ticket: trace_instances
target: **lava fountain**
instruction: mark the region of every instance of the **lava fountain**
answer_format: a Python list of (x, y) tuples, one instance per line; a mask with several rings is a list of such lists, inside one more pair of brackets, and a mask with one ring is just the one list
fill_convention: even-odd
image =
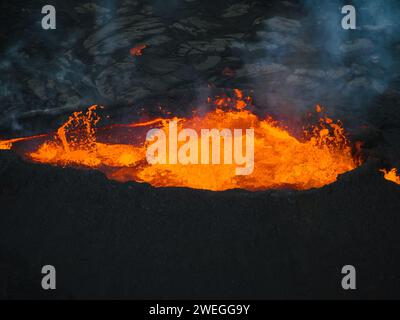
[[(201, 115), (196, 113), (189, 117), (156, 118), (149, 121), (115, 125), (107, 127), (97, 127), (100, 119), (96, 112), (97, 106), (92, 106), (85, 112), (75, 112), (54, 134), (48, 135), (40, 145), (33, 150), (24, 152), (24, 156), (31, 161), (61, 166), (69, 166), (94, 168), (105, 173), (108, 178), (123, 182), (129, 181), (146, 182), (156, 187), (186, 187), (198, 189), (223, 190), (238, 188), (250, 190), (280, 189), (285, 188), (301, 190), (321, 187), (336, 181), (338, 176), (357, 167), (361, 163), (353, 154), (351, 145), (340, 121), (335, 121), (323, 115), (321, 107), (317, 106), (316, 113), (319, 117), (319, 123), (304, 131), (303, 137), (297, 138), (281, 125), (270, 117), (261, 118), (251, 111), (251, 97), (245, 97), (241, 91), (236, 89), (234, 97), (217, 97), (208, 101), (214, 106), (213, 110)], [(178, 130), (189, 128), (199, 132), (203, 129), (254, 129), (254, 169), (250, 175), (235, 175), (236, 164), (178, 164), (167, 163), (149, 164), (146, 160), (146, 150), (148, 146), (143, 129), (162, 128), (167, 134), (169, 129), (168, 122), (174, 120), (177, 124)], [(12, 149), (15, 144), (24, 143), (39, 136), (0, 141), (0, 149)], [(186, 141), (178, 141), (177, 149), (167, 146), (169, 152), (176, 152)], [(221, 156), (226, 152), (221, 145)], [(199, 146), (198, 154), (200, 158), (201, 150)]]

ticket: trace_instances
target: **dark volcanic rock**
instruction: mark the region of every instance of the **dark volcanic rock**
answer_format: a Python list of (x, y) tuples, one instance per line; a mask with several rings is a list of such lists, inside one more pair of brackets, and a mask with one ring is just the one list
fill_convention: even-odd
[[(10, 152), (0, 152), (0, 292), (3, 298), (235, 298), (400, 298), (400, 233), (400, 187), (383, 179), (374, 164), (368, 164), (339, 178), (338, 182), (323, 188), (303, 192), (279, 190), (253, 193), (239, 190), (220, 192), (201, 191), (179, 188), (153, 188), (145, 184), (131, 183), (123, 184), (108, 180), (99, 172), (26, 163)], [(57, 290), (49, 293), (40, 288), (41, 266), (51, 264), (57, 268)], [(341, 289), (341, 267), (349, 263), (357, 268), (357, 291), (348, 292)]]
[[(371, 8), (367, 3), (360, 7), (359, 26), (356, 31), (346, 32), (337, 29), (341, 14), (337, 7), (327, 4), (315, 7), (307, 6), (308, 1), (293, 0), (283, 1), (241, 1), (237, 0), (213, 1), (162, 1), (158, 0), (81, 2), (77, 0), (66, 1), (56, 0), (52, 3), (57, 9), (57, 30), (43, 31), (40, 25), (40, 4), (35, 1), (24, 0), (24, 4), (9, 2), (0, 8), (7, 13), (1, 21), (1, 37), (6, 40), (0, 44), (0, 132), (7, 135), (46, 132), (53, 129), (74, 110), (81, 110), (93, 104), (106, 105), (111, 115), (126, 113), (128, 117), (144, 108), (150, 109), (160, 105), (174, 113), (184, 113), (205, 104), (206, 97), (198, 93), (201, 88), (208, 86), (215, 88), (239, 88), (251, 90), (257, 102), (256, 108), (276, 116), (301, 117), (318, 103), (325, 105), (333, 117), (338, 110), (346, 108), (348, 112), (341, 114), (341, 120), (355, 119), (371, 98), (383, 93), (398, 73), (399, 22), (379, 18), (367, 19)], [(147, 45), (142, 56), (130, 56), (130, 49), (139, 44)], [(229, 76), (223, 71), (230, 69)], [(175, 92), (184, 92), (180, 97)]]

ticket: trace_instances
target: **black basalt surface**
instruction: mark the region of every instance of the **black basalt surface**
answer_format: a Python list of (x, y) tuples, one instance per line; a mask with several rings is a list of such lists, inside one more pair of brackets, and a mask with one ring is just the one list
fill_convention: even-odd
[[(1, 151), (0, 156), (0, 292), (2, 298), (256, 298), (400, 298), (400, 186), (385, 180), (372, 162), (339, 177), (337, 182), (323, 188), (306, 191), (274, 190), (254, 193), (242, 190), (219, 192), (193, 190), (182, 188), (154, 188), (146, 184), (130, 183), (124, 184), (109, 180), (99, 172), (27, 163), (8, 151)], [(357, 272), (357, 290), (349, 292), (341, 288), (341, 268), (346, 264), (355, 265)], [(47, 264), (55, 265), (57, 272), (57, 290), (44, 291), (41, 287), (41, 267)]]

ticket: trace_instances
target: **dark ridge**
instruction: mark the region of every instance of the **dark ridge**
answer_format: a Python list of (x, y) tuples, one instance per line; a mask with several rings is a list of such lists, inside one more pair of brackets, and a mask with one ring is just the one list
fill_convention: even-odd
[[(400, 298), (400, 249), (398, 245), (400, 238), (400, 186), (385, 180), (377, 170), (377, 164), (371, 162), (340, 177), (336, 183), (323, 188), (306, 191), (274, 190), (254, 193), (238, 190), (215, 192), (176, 188), (153, 188), (146, 184), (113, 182), (96, 171), (56, 167), (26, 163), (11, 152), (0, 152), (0, 298), (22, 298), (178, 298), (189, 299), (210, 298)], [(57, 268), (57, 290), (48, 293), (40, 288), (41, 266), (51, 264)], [(350, 293), (341, 289), (341, 268), (348, 263), (357, 267), (357, 290)]]

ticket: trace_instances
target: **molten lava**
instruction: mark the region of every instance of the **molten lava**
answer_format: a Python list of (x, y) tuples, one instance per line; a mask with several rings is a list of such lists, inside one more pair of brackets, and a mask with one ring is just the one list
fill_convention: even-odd
[(147, 46), (144, 44), (140, 44), (130, 49), (130, 52), (131, 56), (142, 56), (143, 52), (142, 52)]
[(389, 171), (388, 171), (385, 169), (379, 170), (384, 173), (384, 178), (389, 181), (393, 182), (400, 185), (400, 175), (398, 173), (396, 168), (393, 168)]
[[(319, 124), (305, 132), (302, 139), (297, 138), (271, 118), (260, 118), (249, 110), (251, 99), (244, 96), (240, 90), (235, 90), (235, 98), (221, 97), (209, 100), (216, 108), (203, 115), (196, 114), (187, 118), (159, 118), (144, 122), (116, 125), (105, 128), (96, 128), (99, 118), (96, 113), (96, 106), (90, 107), (87, 112), (75, 112), (66, 123), (59, 128), (56, 133), (38, 146), (35, 150), (25, 153), (26, 157), (35, 162), (64, 166), (80, 166), (94, 168), (104, 172), (108, 178), (120, 181), (130, 181), (147, 182), (156, 187), (174, 186), (213, 190), (224, 190), (236, 188), (251, 190), (260, 190), (280, 188), (289, 188), (301, 190), (321, 187), (336, 181), (338, 175), (356, 168), (360, 163), (352, 156), (352, 150), (341, 123), (326, 117), (320, 117)], [(254, 171), (248, 176), (239, 176), (235, 174), (236, 164), (149, 164), (146, 160), (146, 149), (148, 145), (143, 129), (161, 128), (168, 132), (168, 121), (174, 119), (178, 124), (178, 129), (190, 128), (198, 132), (202, 129), (254, 129)], [(11, 140), (0, 142), (0, 148), (12, 147)], [(317, 105), (317, 113), (321, 115), (321, 108)], [(126, 130), (124, 135), (120, 130)]]

